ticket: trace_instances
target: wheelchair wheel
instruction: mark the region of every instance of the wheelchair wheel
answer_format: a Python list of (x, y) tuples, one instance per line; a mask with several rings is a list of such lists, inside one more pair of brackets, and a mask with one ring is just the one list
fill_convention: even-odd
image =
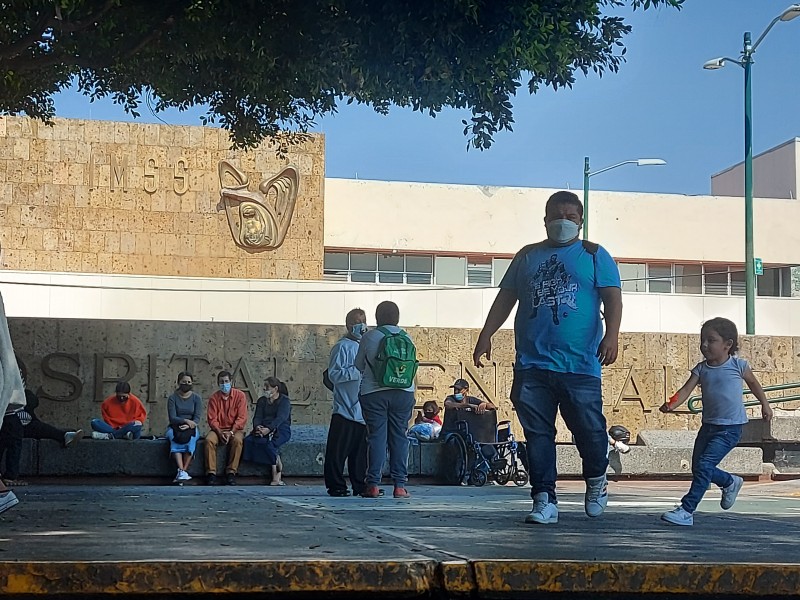
[(468, 454), (466, 445), (462, 437), (456, 434), (449, 434), (444, 442), (444, 454), (441, 475), (445, 483), (451, 485), (459, 485), (466, 480), (468, 469)]
[(470, 484), (475, 486), (480, 487), (484, 486), (487, 482), (487, 473), (479, 469), (475, 469), (472, 473), (470, 477)]
[(526, 485), (529, 481), (529, 475), (525, 469), (517, 468), (514, 474), (514, 482), (517, 486), (521, 487)]
[(508, 469), (504, 469), (495, 473), (494, 479), (499, 485), (503, 486), (507, 484), (511, 480), (511, 476)]

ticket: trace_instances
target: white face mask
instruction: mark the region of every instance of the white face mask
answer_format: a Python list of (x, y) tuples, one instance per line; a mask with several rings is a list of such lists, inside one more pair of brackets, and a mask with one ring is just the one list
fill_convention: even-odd
[(546, 224), (546, 227), (548, 238), (552, 241), (559, 244), (563, 244), (572, 240), (578, 236), (579, 228), (578, 224), (568, 219), (556, 219)]

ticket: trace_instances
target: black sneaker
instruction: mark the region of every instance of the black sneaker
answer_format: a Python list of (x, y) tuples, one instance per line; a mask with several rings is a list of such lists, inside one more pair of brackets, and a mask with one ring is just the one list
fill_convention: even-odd
[(343, 489), (339, 490), (328, 490), (328, 495), (334, 497), (346, 497), (350, 495), (350, 491), (347, 489)]
[(235, 473), (228, 473), (226, 477), (226, 484), (232, 486), (236, 485), (236, 477)]
[(210, 472), (207, 476), (206, 481), (207, 485), (211, 486), (218, 485), (218, 479), (216, 475)]

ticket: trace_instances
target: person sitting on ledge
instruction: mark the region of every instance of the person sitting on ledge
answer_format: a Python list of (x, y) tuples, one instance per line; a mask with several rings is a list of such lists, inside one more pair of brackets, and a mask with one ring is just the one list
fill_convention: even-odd
[(281, 480), (282, 470), (282, 464), (279, 454), (280, 447), (291, 439), (291, 405), (286, 384), (275, 377), (267, 377), (264, 386), (265, 395), (258, 399), (253, 421), (253, 432), (245, 438), (243, 460), (271, 466), (271, 480), (269, 485), (276, 486), (282, 486), (286, 484)]
[(232, 378), (230, 372), (223, 370), (218, 373), (217, 378), (219, 389), (209, 399), (207, 409), (207, 420), (211, 431), (206, 435), (205, 454), (207, 478), (207, 485), (217, 485), (217, 447), (221, 444), (229, 447), (225, 483), (229, 485), (236, 485), (236, 476), (241, 458), (243, 445), (244, 435), (248, 414), (246, 397), (244, 392), (232, 386)]
[(193, 374), (184, 371), (179, 374), (177, 380), (178, 388), (168, 397), (168, 409), (169, 425), (166, 431), (166, 436), (170, 443), (170, 454), (174, 457), (178, 470), (173, 483), (180, 483), (192, 479), (188, 471), (194, 455), (199, 435), (198, 423), (200, 418), (202, 401), (200, 395), (193, 391)]
[(124, 439), (132, 440), (140, 438), (143, 424), (146, 418), (146, 411), (139, 398), (130, 393), (131, 387), (127, 381), (119, 381), (116, 386), (115, 394), (105, 399), (101, 406), (102, 419), (92, 419), (91, 426), (93, 431), (92, 438), (101, 440)]

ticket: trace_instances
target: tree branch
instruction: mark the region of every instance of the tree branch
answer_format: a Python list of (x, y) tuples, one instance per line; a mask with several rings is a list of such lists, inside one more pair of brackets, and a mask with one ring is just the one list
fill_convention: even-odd
[(31, 29), (30, 33), (24, 36), (19, 40), (0, 49), (0, 59), (12, 58), (17, 56), (35, 43), (41, 40), (44, 32), (54, 19), (54, 17), (49, 15), (43, 15)]
[(59, 31), (66, 33), (73, 33), (90, 27), (114, 7), (116, 3), (114, 0), (107, 0), (103, 7), (95, 13), (90, 15), (79, 21), (70, 22), (68, 21), (56, 21)]

